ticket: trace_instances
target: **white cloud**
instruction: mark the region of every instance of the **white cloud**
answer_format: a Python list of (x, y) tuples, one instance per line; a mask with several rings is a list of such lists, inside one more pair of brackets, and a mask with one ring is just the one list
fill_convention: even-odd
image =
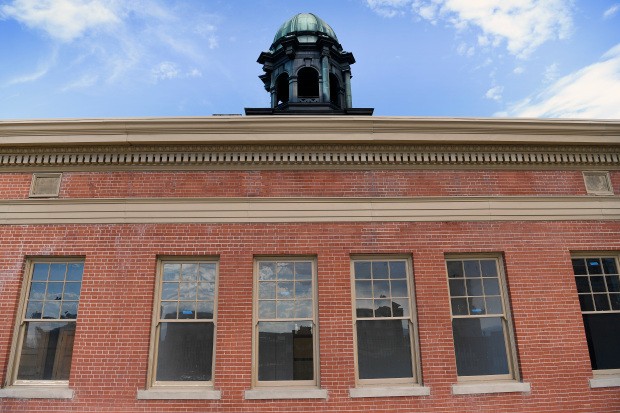
[(550, 83), (554, 81), (558, 78), (559, 74), (559, 67), (557, 63), (553, 63), (545, 68), (544, 77), (544, 82), (546, 83)]
[(85, 1), (81, 0), (15, 0), (10, 4), (0, 6), (0, 13), (6, 18), (13, 18), (29, 27), (45, 31), (49, 36), (64, 42), (70, 42), (83, 35), (89, 30), (117, 24), (120, 20), (115, 11), (107, 4), (98, 0)]
[(502, 99), (502, 95), (504, 88), (501, 86), (495, 86), (491, 88), (485, 93), (485, 98), (492, 100), (499, 101)]
[(561, 78), (537, 95), (529, 97), (511, 106), (503, 115), (522, 117), (578, 118), (611, 119), (620, 119), (620, 43), (603, 55), (599, 61)]
[(160, 63), (154, 68), (152, 69), (152, 73), (153, 77), (157, 80), (163, 80), (172, 79), (176, 78), (180, 76), (180, 71), (177, 65), (173, 62), (166, 61)]
[(524, 73), (525, 69), (521, 66), (519, 66), (514, 69), (513, 68), (513, 73), (517, 75)]
[(509, 53), (522, 58), (528, 57), (534, 50), (547, 41), (567, 38), (572, 28), (572, 0), (410, 0), (366, 0), (367, 5), (378, 14), (391, 17), (401, 14), (410, 9), (421, 18), (433, 24), (444, 22), (460, 31), (474, 28), (479, 31), (477, 38), (480, 46), (491, 45), (495, 47), (505, 43)]
[(61, 91), (64, 92), (75, 89), (83, 89), (88, 88), (94, 85), (98, 81), (99, 77), (93, 74), (86, 74), (80, 78), (75, 81), (68, 84), (61, 88)]
[(375, 12), (385, 17), (393, 17), (400, 14), (403, 14), (403, 9), (409, 4), (411, 0), (366, 0), (367, 5)]
[(617, 3), (608, 8), (603, 14), (603, 18), (606, 19), (612, 18), (620, 9), (620, 3)]

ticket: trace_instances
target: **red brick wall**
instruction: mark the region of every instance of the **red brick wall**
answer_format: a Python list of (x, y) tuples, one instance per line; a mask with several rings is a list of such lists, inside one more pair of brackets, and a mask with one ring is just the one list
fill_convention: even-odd
[[(74, 400), (40, 400), (0, 399), (0, 411), (91, 412), (214, 412), (268, 411), (477, 412), (620, 412), (620, 388), (590, 389), (587, 381), (592, 376), (570, 260), (570, 251), (595, 250), (620, 250), (620, 222), (439, 222), (435, 223), (193, 224), (30, 226), (6, 226), (0, 227), (0, 374), (5, 381), (10, 344), (26, 256), (86, 256), (70, 384), (75, 391)], [(244, 401), (243, 392), (251, 386), (252, 284), (253, 256), (259, 254), (309, 254), (317, 256), (319, 288), (320, 379), (330, 398), (323, 400)], [(221, 401), (172, 401), (136, 400), (136, 390), (145, 387), (157, 255), (219, 255), (220, 266), (216, 347), (215, 386), (223, 392)], [(431, 396), (358, 399), (349, 398), (348, 389), (354, 386), (354, 363), (349, 255), (361, 253), (399, 253), (412, 254), (424, 384), (431, 388)], [(450, 387), (456, 380), (444, 253), (497, 252), (504, 256), (522, 379), (532, 385), (531, 393), (453, 396)], [(88, 197), (88, 185), (77, 184), (71, 179), (62, 190)], [(382, 172), (381, 176), (436, 176), (431, 172)], [(480, 177), (487, 173), (508, 185), (512, 172), (479, 172)], [(215, 186), (197, 184), (196, 188), (179, 191), (188, 194), (206, 194), (203, 188)], [(281, 173), (238, 173), (247, 177), (270, 175), (273, 183)], [(444, 186), (464, 191), (468, 184), (457, 180)], [(353, 173), (325, 173), (325, 177), (337, 175), (355, 181)], [(190, 188), (191, 177), (201, 174), (186, 174), (178, 178)], [(302, 175), (281, 180), (289, 183), (305, 181)], [(580, 173), (566, 172), (563, 176), (581, 179)], [(154, 185), (139, 195), (156, 194)], [(236, 189), (222, 186), (220, 195)], [(90, 174), (73, 175), (87, 181)], [(553, 171), (528, 174), (559, 174)], [(372, 195), (372, 185), (365, 188)]]
[[(378, 170), (374, 171), (222, 171), (174, 172), (64, 172), (60, 196), (68, 198), (179, 197), (292, 197), (297, 196), (320, 197), (388, 197), (411, 196), (492, 196), (529, 195), (534, 196), (555, 195), (586, 195), (581, 171), (562, 171), (436, 170), (425, 170), (395, 171)], [(0, 199), (22, 199), (28, 197), (31, 175), (24, 173), (0, 174)], [(612, 174), (616, 192), (620, 194), (620, 172)]]

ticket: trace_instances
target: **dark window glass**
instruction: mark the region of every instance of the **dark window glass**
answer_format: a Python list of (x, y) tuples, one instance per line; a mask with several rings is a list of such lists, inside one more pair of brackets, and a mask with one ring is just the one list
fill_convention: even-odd
[(161, 381), (210, 381), (212, 377), (212, 364), (214, 329), (214, 324), (210, 322), (202, 323), (193, 322), (185, 323), (165, 322), (160, 325), (157, 361), (157, 369), (156, 380)]
[(298, 93), (299, 97), (319, 97), (319, 76), (318, 72), (314, 68), (306, 67), (299, 70), (297, 84), (298, 82)]
[(590, 294), (580, 294), (579, 296), (580, 306), (582, 311), (594, 311), (594, 305), (592, 297)]
[(587, 293), (591, 292), (591, 290), (589, 282), (588, 277), (576, 277), (577, 292), (582, 293)]
[(509, 373), (509, 368), (507, 358), (505, 337), (503, 324), (500, 316), (490, 318), (461, 318), (453, 319), (453, 330), (457, 368), (458, 376), (496, 375)]
[(259, 361), (258, 372), (258, 380), (263, 381), (298, 380), (314, 380), (313, 338), (312, 321), (298, 321), (296, 322), (258, 322), (258, 338), (259, 342), (258, 357)]
[(70, 371), (76, 322), (33, 322), (25, 322), (25, 330), (21, 352), (17, 378), (21, 380), (68, 380)]
[(405, 320), (359, 320), (357, 324), (357, 336), (359, 379), (404, 378), (413, 376), (412, 367), (409, 322)]
[(603, 258), (602, 261), (605, 274), (618, 274), (618, 271), (615, 260), (614, 258)]
[(603, 273), (603, 269), (601, 265), (601, 263), (599, 259), (591, 258), (587, 258), (586, 261), (587, 268), (590, 275), (597, 274), (601, 274)]
[(576, 275), (587, 275), (586, 267), (584, 259), (572, 259), (572, 263), (575, 276)]
[(590, 356), (592, 369), (596, 370), (611, 369), (620, 369), (620, 313), (609, 313), (607, 314), (584, 314), (583, 319)]

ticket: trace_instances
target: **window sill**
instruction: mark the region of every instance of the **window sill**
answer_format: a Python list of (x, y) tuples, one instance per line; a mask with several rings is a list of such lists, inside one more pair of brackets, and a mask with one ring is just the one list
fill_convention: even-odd
[(217, 400), (221, 399), (221, 391), (208, 387), (209, 388), (201, 387), (194, 388), (182, 387), (157, 387), (144, 390), (137, 390), (137, 400), (163, 400), (167, 399), (174, 400), (172, 399), (183, 400)]
[(263, 389), (254, 389), (245, 391), (245, 399), (250, 400), (282, 399), (327, 399), (328, 394), (327, 390), (314, 388), (304, 389), (294, 389), (284, 388), (280, 389), (268, 388)]
[(10, 386), (0, 389), (0, 398), (12, 398), (35, 399), (72, 399), (74, 396), (74, 391), (67, 387), (51, 386), (39, 385), (41, 386), (29, 385), (13, 385), (15, 386)]
[(595, 377), (589, 380), (590, 386), (592, 388), (597, 388), (616, 387), (620, 387), (620, 376), (612, 376), (606, 377), (598, 376), (600, 377)]
[(525, 383), (513, 381), (506, 381), (504, 382), (484, 382), (461, 384), (452, 384), (452, 394), (457, 395), (467, 395), (480, 394), (497, 393), (520, 392), (531, 392), (531, 387), (530, 383)]
[(378, 387), (358, 387), (349, 389), (349, 394), (351, 398), (362, 398), (385, 397), (395, 397), (418, 396), (430, 396), (430, 387), (420, 386), (385, 386), (381, 387), (377, 386)]

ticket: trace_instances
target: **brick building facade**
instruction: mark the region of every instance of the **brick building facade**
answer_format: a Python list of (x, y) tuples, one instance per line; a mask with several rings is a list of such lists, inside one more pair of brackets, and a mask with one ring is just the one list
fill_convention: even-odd
[[(0, 333), (1, 411), (214, 411), (445, 411), (612, 412), (620, 410), (620, 384), (617, 352), (618, 332), (615, 284), (620, 247), (620, 155), (618, 122), (288, 116), (284, 117), (217, 117), (194, 119), (160, 119), (3, 122), (0, 185), (1, 208), (0, 255), (2, 326)], [(295, 325), (293, 333), (263, 326), (278, 326), (280, 312), (269, 315), (269, 304), (299, 308), (284, 318)], [(205, 268), (202, 285), (173, 274), (184, 265)], [(205, 308), (182, 309), (184, 285), (199, 289), (188, 299)], [(294, 276), (271, 279), (266, 268), (296, 268)], [(601, 333), (589, 317), (610, 316), (609, 331)], [(186, 365), (202, 366), (211, 377), (179, 373)], [(468, 335), (483, 314), (494, 326)], [(201, 334), (173, 333), (182, 325)], [(175, 320), (161, 315), (172, 304)], [(162, 340), (164, 324), (172, 341)], [(165, 292), (180, 285), (173, 299)], [(386, 297), (374, 292), (390, 287)]]

